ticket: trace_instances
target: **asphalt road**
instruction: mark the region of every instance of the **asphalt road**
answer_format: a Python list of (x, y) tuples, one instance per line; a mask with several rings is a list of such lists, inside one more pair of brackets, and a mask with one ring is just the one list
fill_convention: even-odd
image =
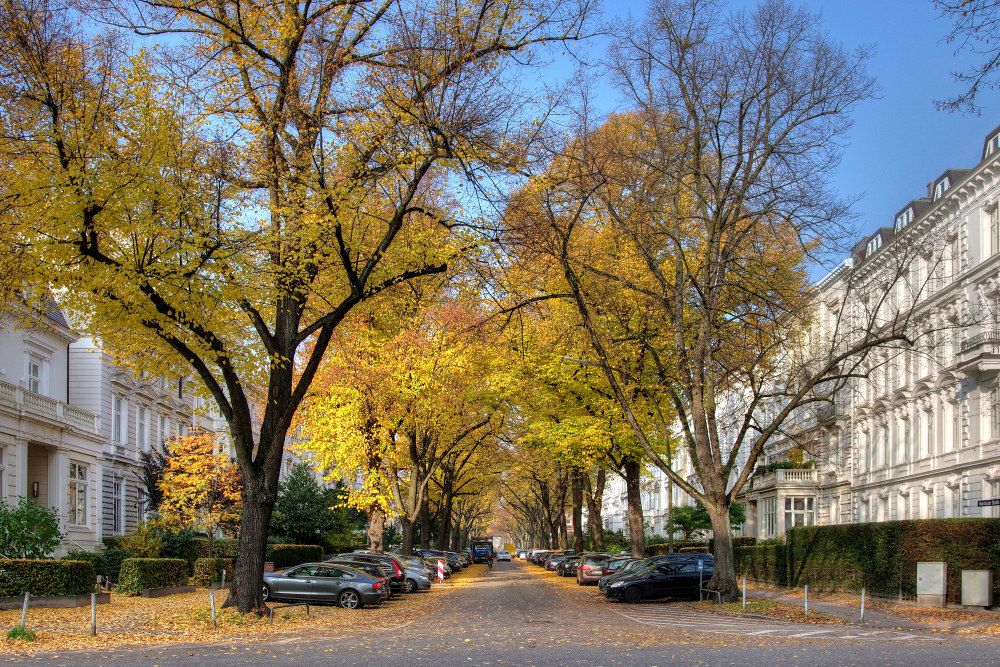
[(605, 602), (589, 588), (559, 586), (553, 576), (540, 576), (523, 563), (500, 563), (470, 586), (454, 590), (433, 604), (424, 615), (402, 626), (373, 630), (361, 627), (342, 637), (305, 637), (242, 645), (174, 645), (152, 648), (70, 652), (26, 657), (5, 657), (12, 664), (135, 666), (139, 665), (215, 667), (233, 665), (375, 665), (382, 667), (501, 665), (529, 666), (704, 665), (933, 665), (1000, 665), (999, 640), (943, 634), (868, 632), (845, 626), (803, 625), (712, 616), (678, 606), (655, 603), (633, 605)]

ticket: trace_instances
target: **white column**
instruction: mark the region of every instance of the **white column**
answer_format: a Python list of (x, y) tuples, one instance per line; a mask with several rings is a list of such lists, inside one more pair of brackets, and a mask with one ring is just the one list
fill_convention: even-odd
[(18, 438), (13, 446), (7, 449), (15, 455), (8, 460), (8, 466), (12, 460), (15, 483), (14, 493), (15, 497), (29, 497), (28, 482), (28, 443), (24, 440)]

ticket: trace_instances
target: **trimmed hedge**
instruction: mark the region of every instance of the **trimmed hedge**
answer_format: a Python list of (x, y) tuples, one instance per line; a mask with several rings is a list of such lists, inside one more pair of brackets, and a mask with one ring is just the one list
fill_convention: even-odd
[(225, 570), (227, 579), (231, 581), (233, 573), (233, 561), (229, 558), (198, 558), (195, 564), (193, 581), (195, 585), (201, 587), (209, 587), (213, 582), (217, 582), (221, 580), (222, 571)]
[[(645, 546), (644, 552), (647, 557), (667, 554), (669, 545), (665, 542)], [(706, 542), (686, 541), (674, 541), (673, 545), (674, 551), (679, 553), (681, 549), (691, 547), (707, 547)]]
[(677, 553), (709, 553), (709, 549), (707, 545), (703, 545), (701, 546), (696, 546), (682, 547), (679, 549), (677, 549)]
[(734, 555), (735, 567), (737, 574), (754, 580), (774, 583), (780, 585), (787, 585), (786, 550), (785, 545), (775, 544), (767, 545), (741, 546), (734, 546)]
[[(757, 538), (750, 536), (735, 536), (731, 537), (733, 548), (747, 546), (754, 546), (757, 542)], [(708, 547), (710, 552), (714, 553), (714, 547), (715, 541), (712, 537), (708, 542)]]
[[(215, 558), (226, 558), (235, 559), (238, 551), (238, 539), (226, 538), (213, 539), (213, 549)], [(200, 558), (208, 558), (208, 539), (198, 539), (197, 542)]]
[(267, 551), (269, 555), (266, 559), (273, 562), (276, 569), (288, 567), (302, 563), (322, 560), (323, 550), (321, 546), (314, 545), (275, 544), (269, 546)]
[[(967, 569), (987, 569), (1000, 570), (1000, 519), (928, 519), (813, 527), (799, 527), (789, 530), (787, 538), (787, 564), (789, 584), (853, 590), (859, 590), (861, 586), (887, 594), (916, 595), (916, 562), (945, 562), (948, 566), (947, 600), (954, 603), (961, 602), (961, 571)], [(1000, 577), (994, 576), (994, 598), (1000, 597)]]
[(27, 592), (34, 596), (80, 595), (93, 592), (95, 588), (96, 574), (92, 562), (77, 560), (46, 560), (0, 559), (0, 597), (11, 597), (20, 596)]
[(119, 592), (132, 595), (139, 595), (143, 589), (162, 588), (188, 585), (188, 562), (182, 559), (163, 559), (128, 558), (122, 562), (118, 587)]

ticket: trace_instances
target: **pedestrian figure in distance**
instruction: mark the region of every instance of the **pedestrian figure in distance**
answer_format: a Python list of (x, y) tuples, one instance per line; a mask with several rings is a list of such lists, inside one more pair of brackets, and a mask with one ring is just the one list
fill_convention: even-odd
[(488, 554), (487, 559), (487, 563), (489, 570), (492, 570), (494, 559), (494, 554), (491, 550)]

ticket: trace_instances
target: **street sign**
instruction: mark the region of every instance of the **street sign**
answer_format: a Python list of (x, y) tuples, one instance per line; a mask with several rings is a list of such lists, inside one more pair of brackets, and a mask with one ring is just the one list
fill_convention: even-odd
[(1000, 506), (1000, 498), (994, 498), (996, 499), (978, 500), (978, 507), (995, 506)]
[(704, 569), (704, 562), (703, 560), (699, 560), (698, 563), (698, 570), (701, 571)]

